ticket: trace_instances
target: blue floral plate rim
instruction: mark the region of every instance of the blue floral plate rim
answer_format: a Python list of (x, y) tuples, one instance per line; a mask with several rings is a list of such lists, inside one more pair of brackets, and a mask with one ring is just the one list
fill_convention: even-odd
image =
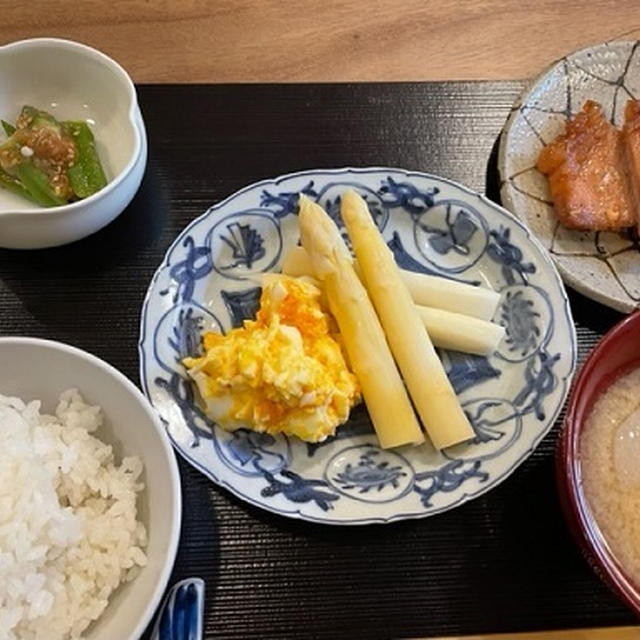
[(170, 256), (179, 246), (182, 240), (196, 225), (221, 210), (237, 198), (252, 191), (270, 186), (275, 187), (288, 180), (307, 177), (337, 177), (346, 175), (365, 176), (374, 173), (400, 174), (408, 179), (415, 178), (443, 183), (471, 198), (478, 200), (484, 205), (504, 216), (524, 233), (528, 241), (546, 260), (546, 265), (556, 284), (563, 300), (562, 310), (569, 336), (570, 356), (568, 372), (557, 381), (562, 385), (561, 398), (551, 415), (545, 419), (546, 426), (535, 438), (530, 446), (495, 480), (472, 492), (462, 491), (455, 501), (440, 508), (408, 512), (397, 512), (388, 516), (372, 516), (350, 519), (331, 519), (325, 515), (315, 516), (300, 508), (285, 510), (265, 501), (253, 498), (223, 478), (211, 468), (202, 464), (190, 456), (167, 429), (168, 437), (183, 459), (214, 482), (245, 502), (281, 516), (323, 524), (348, 526), (353, 525), (386, 524), (403, 520), (425, 518), (454, 508), (483, 495), (509, 477), (531, 454), (554, 425), (565, 404), (577, 363), (577, 339), (569, 302), (561, 277), (542, 244), (522, 221), (509, 211), (485, 196), (453, 180), (423, 171), (383, 166), (353, 167), (348, 166), (339, 168), (309, 169), (287, 173), (274, 178), (268, 178), (249, 184), (208, 208), (183, 228), (168, 247), (162, 261), (154, 273), (143, 302), (140, 323), (140, 337), (138, 342), (140, 382), (144, 392), (151, 401), (150, 389), (145, 374), (146, 355), (143, 344), (147, 338), (145, 324), (154, 286), (164, 270), (169, 266)]

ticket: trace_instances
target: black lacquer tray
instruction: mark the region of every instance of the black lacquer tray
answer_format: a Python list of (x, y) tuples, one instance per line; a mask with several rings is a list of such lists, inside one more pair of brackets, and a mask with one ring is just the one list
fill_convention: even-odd
[[(64, 248), (29, 252), (0, 250), (0, 334), (37, 336), (68, 342), (108, 360), (138, 384), (138, 335), (140, 308), (150, 279), (172, 240), (188, 222), (222, 199), (249, 183), (300, 169), (349, 166), (394, 166), (440, 174), (497, 199), (499, 187), (495, 161), (498, 134), (523, 84), (515, 82), (413, 84), (150, 86), (137, 87), (149, 137), (150, 160), (142, 188), (129, 208), (116, 221), (96, 235)], [(557, 501), (554, 478), (554, 447), (562, 417), (536, 450), (501, 486), (461, 507), (427, 519), (356, 528), (323, 526), (285, 519), (242, 503), (181, 461), (184, 513), (181, 543), (173, 579), (199, 574), (207, 581), (205, 638), (370, 638), (500, 632), (630, 624), (635, 620), (588, 568), (566, 530)], [(578, 336), (580, 361), (620, 315), (569, 291)]]

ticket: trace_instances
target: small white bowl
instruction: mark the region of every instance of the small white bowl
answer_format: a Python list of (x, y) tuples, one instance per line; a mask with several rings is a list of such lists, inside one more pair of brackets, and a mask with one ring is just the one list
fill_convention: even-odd
[(85, 237), (107, 225), (125, 209), (139, 188), (146, 165), (147, 155), (146, 134), (133, 83), (122, 67), (103, 53), (82, 44), (60, 39), (38, 38), (8, 44), (0, 48), (0, 117), (13, 123), (24, 103), (48, 111), (61, 120), (85, 120), (90, 124), (95, 136), (98, 153), (104, 168), (108, 183), (103, 189), (86, 199), (58, 207), (44, 208), (31, 203), (8, 191), (0, 189), (0, 247), (30, 249), (62, 245)]
[(54, 411), (59, 394), (68, 388), (77, 387), (88, 403), (101, 405), (106, 422), (96, 436), (113, 446), (118, 460), (124, 455), (137, 455), (143, 460), (145, 488), (138, 502), (139, 515), (148, 530), (148, 564), (133, 581), (120, 586), (110, 599), (105, 612), (82, 636), (88, 640), (136, 640), (144, 631), (159, 605), (173, 566), (180, 534), (181, 512), (180, 478), (175, 456), (160, 420), (140, 391), (122, 374), (105, 362), (81, 350), (61, 343), (39, 339), (0, 337), (0, 394), (17, 396), (25, 400), (38, 399), (42, 401), (42, 410), (50, 413)]

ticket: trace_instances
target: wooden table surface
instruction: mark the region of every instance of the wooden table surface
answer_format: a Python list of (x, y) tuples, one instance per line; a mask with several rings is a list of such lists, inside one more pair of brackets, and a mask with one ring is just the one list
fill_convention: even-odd
[(71, 4), (69, 0), (0, 0), (3, 21), (0, 43), (35, 36), (59, 36), (88, 43), (115, 57), (140, 83), (185, 82), (292, 82), (487, 79), (520, 79), (533, 76), (552, 61), (577, 48), (609, 39), (640, 37), (640, 12), (635, 0), (393, 0), (296, 0), (110, 0), (85, 0)]
[[(65, 37), (95, 46), (119, 61), (138, 83), (289, 82), (518, 79), (536, 76), (547, 64), (574, 49), (604, 40), (640, 38), (640, 12), (634, 0), (533, 1), (507, 0), (359, 0), (341, 1), (300, 0), (293, 2), (278, 0), (88, 0), (72, 4), (67, 0), (0, 0), (3, 22), (0, 44), (24, 38), (46, 36)], [(640, 637), (640, 628), (626, 628), (520, 635), (520, 640), (632, 640)]]

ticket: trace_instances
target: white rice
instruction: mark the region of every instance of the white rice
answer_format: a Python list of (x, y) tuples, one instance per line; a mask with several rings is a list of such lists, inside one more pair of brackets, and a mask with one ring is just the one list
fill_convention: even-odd
[(117, 466), (111, 447), (90, 434), (102, 424), (101, 408), (86, 405), (77, 390), (72, 389), (61, 394), (55, 416), (40, 414), (40, 401), (26, 403), (21, 400), (0, 395), (0, 640), (61, 640), (80, 638), (82, 633), (105, 609), (110, 595), (121, 582), (132, 579), (146, 563), (146, 533), (144, 525), (137, 520), (136, 499), (143, 486), (139, 479), (142, 472), (142, 463), (138, 457), (127, 457)]

